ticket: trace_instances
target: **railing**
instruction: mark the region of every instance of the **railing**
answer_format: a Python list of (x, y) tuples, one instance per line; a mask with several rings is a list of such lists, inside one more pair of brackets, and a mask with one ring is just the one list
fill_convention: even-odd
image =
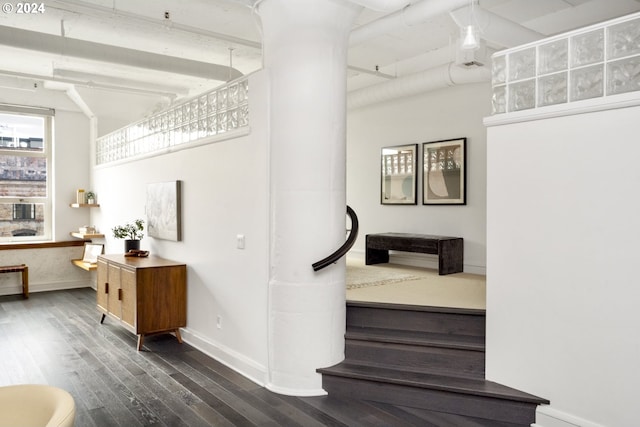
[(351, 227), (349, 236), (343, 245), (333, 253), (327, 257), (311, 265), (315, 271), (318, 271), (334, 263), (347, 253), (353, 246), (356, 240), (359, 228), (358, 218), (355, 212), (351, 207), (347, 206), (346, 209), (351, 221)]

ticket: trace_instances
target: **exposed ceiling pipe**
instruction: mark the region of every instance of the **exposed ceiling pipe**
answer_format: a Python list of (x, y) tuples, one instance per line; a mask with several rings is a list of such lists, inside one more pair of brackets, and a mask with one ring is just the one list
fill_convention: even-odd
[(395, 79), (397, 76), (385, 73), (380, 72), (379, 69), (374, 70), (370, 70), (365, 68), (354, 66), (347, 66), (348, 70), (357, 72), (358, 73), (373, 75), (377, 77), (388, 79)]
[(96, 118), (96, 116), (88, 105), (80, 95), (73, 84), (66, 83), (45, 81), (44, 83), (44, 87), (49, 90), (53, 90), (64, 91), (67, 95), (78, 107), (87, 117), (91, 120)]
[(168, 85), (161, 85), (130, 79), (115, 77), (104, 74), (90, 73), (71, 70), (55, 67), (52, 72), (53, 80), (70, 83), (81, 86), (100, 88), (110, 90), (128, 91), (134, 93), (153, 95), (160, 95), (174, 99), (179, 96), (185, 96), (189, 94), (188, 88)]
[[(177, 98), (177, 93), (157, 89), (153, 90), (147, 89), (142, 89), (138, 87), (117, 85), (113, 84), (103, 84), (95, 82), (81, 81), (74, 79), (69, 79), (47, 75), (40, 75), (2, 70), (0, 70), (0, 83), (1, 81), (1, 76), (11, 76), (20, 79), (34, 80), (48, 82), (54, 85), (58, 83), (74, 85), (76, 87), (84, 87), (102, 89), (112, 91), (145, 95), (160, 96), (165, 97), (172, 101)], [(45, 88), (52, 90), (64, 90), (57, 88), (51, 89), (52, 86), (48, 87), (45, 84)], [(21, 87), (10, 87), (14, 89), (21, 89)]]
[(470, 0), (424, 0), (410, 5), (400, 10), (354, 29), (351, 33), (349, 43), (353, 46), (375, 37), (406, 26), (410, 26), (420, 24), (429, 19), (449, 12), (452, 10), (468, 4)]
[(57, 82), (45, 81), (44, 85), (46, 89), (64, 91), (69, 98), (76, 104), (89, 120), (89, 139), (92, 149), (91, 159), (95, 159), (95, 140), (97, 139), (98, 125), (98, 119), (91, 109), (78, 92), (76, 88), (73, 84)]
[(347, 100), (348, 109), (355, 109), (371, 104), (389, 101), (393, 99), (415, 95), (421, 93), (461, 84), (488, 82), (491, 76), (490, 70), (486, 67), (463, 68), (451, 63), (445, 65), (384, 82), (377, 85), (356, 90), (348, 93)]
[[(492, 43), (502, 48), (518, 46), (542, 39), (546, 36), (507, 19), (503, 18), (480, 7), (474, 7), (474, 19), (480, 29), (480, 37), (488, 42)], [(461, 29), (468, 24), (470, 13), (470, 7), (466, 6), (449, 12), (452, 18)]]
[(382, 12), (391, 12), (396, 11), (410, 4), (410, 0), (350, 0), (354, 3), (372, 10)]

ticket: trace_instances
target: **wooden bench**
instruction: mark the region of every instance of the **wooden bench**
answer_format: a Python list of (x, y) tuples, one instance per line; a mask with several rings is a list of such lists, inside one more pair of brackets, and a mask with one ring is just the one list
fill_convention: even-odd
[(389, 262), (389, 250), (431, 254), (438, 255), (438, 267), (439, 275), (444, 275), (461, 272), (463, 271), (463, 238), (442, 236), (400, 233), (382, 233), (380, 234), (370, 234), (366, 235), (366, 250), (365, 261), (366, 265), (385, 263)]
[(23, 298), (29, 298), (28, 291), (29, 293), (28, 286), (28, 266), (24, 264), (19, 265), (9, 266), (0, 266), (0, 273), (4, 273), (19, 272), (22, 274), (22, 278)]

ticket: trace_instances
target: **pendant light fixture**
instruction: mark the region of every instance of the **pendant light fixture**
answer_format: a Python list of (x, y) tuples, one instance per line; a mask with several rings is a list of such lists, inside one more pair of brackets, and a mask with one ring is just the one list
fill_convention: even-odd
[(464, 50), (477, 50), (480, 46), (480, 39), (478, 26), (475, 14), (475, 4), (477, 0), (470, 0), (469, 15), (469, 19), (467, 25), (461, 28), (461, 48)]

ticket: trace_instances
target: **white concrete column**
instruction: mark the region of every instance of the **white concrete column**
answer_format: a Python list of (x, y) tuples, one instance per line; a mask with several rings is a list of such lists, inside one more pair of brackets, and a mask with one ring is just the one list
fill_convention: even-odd
[(346, 65), (349, 32), (360, 8), (344, 0), (262, 0), (258, 8), (263, 30), (264, 67), (270, 78), (270, 188), (271, 204), (269, 308), (269, 389), (288, 395), (316, 395), (325, 394), (321, 387), (321, 376), (314, 370), (340, 362), (344, 357), (345, 289), (345, 266), (344, 261), (315, 273), (310, 265), (336, 250), (345, 241), (346, 207)]

